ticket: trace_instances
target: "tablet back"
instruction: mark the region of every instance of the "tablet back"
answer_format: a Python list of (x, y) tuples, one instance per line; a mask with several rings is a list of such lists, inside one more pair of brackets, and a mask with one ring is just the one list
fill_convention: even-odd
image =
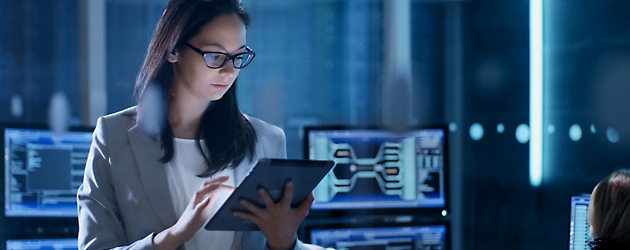
[(292, 180), (293, 184), (293, 193), (292, 206), (296, 207), (309, 195), (310, 195), (315, 187), (332, 168), (335, 162), (327, 161), (276, 159), (270, 159), (267, 158), (259, 160), (257, 164), (249, 174), (227, 199), (223, 205), (209, 221), (205, 227), (208, 230), (237, 231), (254, 231), (260, 229), (254, 224), (232, 215), (235, 210), (249, 212), (246, 208), (239, 204), (239, 199), (245, 199), (258, 205), (264, 207), (263, 203), (257, 191), (259, 187), (265, 188), (272, 198), (277, 202), (283, 197), (284, 188), (287, 181)]

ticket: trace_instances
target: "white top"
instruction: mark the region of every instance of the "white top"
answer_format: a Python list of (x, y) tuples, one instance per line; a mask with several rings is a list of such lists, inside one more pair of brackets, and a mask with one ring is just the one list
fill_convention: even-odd
[[(203, 178), (197, 177), (207, 166), (204, 159), (199, 150), (194, 139), (186, 139), (174, 138), (174, 154), (172, 160), (167, 164), (167, 173), (170, 192), (175, 210), (178, 217), (180, 218), (195, 192), (201, 187), (204, 182), (210, 180), (223, 176), (230, 176), (229, 180), (223, 184), (235, 187), (234, 173), (234, 169), (227, 169), (212, 176), (213, 177)], [(208, 231), (202, 227), (193, 237), (193, 238), (184, 245), (187, 250), (216, 249), (231, 249), (235, 236), (235, 232), (231, 231)], [(229, 193), (221, 196), (213, 205), (211, 214), (216, 213), (217, 209), (223, 204), (229, 195)], [(203, 147), (203, 139), (201, 142)]]

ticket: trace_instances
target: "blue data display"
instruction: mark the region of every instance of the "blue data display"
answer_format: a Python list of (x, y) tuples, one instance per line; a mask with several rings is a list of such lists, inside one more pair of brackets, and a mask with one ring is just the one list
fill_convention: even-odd
[(77, 217), (76, 195), (77, 189), (81, 185), (87, 157), (92, 139), (92, 133), (72, 131), (59, 134), (46, 130), (4, 128), (4, 137), (5, 205), (5, 217)]
[(446, 228), (443, 224), (433, 226), (390, 227), (376, 228), (357, 228), (335, 229), (312, 230), (310, 234), (311, 238), (311, 243), (325, 247), (331, 247), (339, 250), (360, 249), (374, 249), (391, 250), (398, 249), (421, 250), (441, 250), (446, 249)]
[(588, 213), (588, 209), (590, 200), (590, 195), (584, 195), (580, 196), (571, 196), (571, 201), (570, 236), (569, 249), (572, 250), (589, 250), (588, 242), (592, 239), (589, 234), (589, 226), (587, 217)]
[(27, 240), (7, 240), (6, 245), (6, 250), (78, 250), (78, 239), (29, 239)]

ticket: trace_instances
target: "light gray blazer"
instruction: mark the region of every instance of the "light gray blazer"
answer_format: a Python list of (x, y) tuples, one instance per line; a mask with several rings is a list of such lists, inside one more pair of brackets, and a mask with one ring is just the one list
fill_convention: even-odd
[[(135, 106), (122, 111), (99, 118), (93, 136), (93, 140), (89, 153), (83, 182), (78, 191), (79, 249), (153, 249), (152, 236), (175, 224), (178, 219), (174, 210), (164, 164), (158, 161), (163, 155), (160, 141), (147, 137), (135, 120)], [(279, 128), (252, 117), (247, 117), (257, 134), (256, 152), (253, 161), (246, 159), (235, 169), (235, 183), (239, 184), (260, 158), (286, 158), (286, 145), (284, 132)], [(266, 240), (260, 231), (254, 232), (237, 232), (235, 239), (235, 249), (265, 249)], [(321, 249), (321, 247), (305, 244), (299, 241), (294, 249)]]

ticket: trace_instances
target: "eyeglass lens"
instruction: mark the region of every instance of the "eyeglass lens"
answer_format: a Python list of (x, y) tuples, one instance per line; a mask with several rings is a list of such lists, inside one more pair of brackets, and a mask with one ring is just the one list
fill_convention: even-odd
[[(209, 52), (211, 53), (205, 53), (204, 56), (205, 62), (209, 67), (214, 68), (219, 68), (225, 65), (225, 63), (231, 58), (224, 54), (220, 53), (215, 53)], [(232, 56), (231, 59), (233, 60), (233, 67), (239, 69), (245, 67), (253, 58), (253, 53), (242, 53)]]

